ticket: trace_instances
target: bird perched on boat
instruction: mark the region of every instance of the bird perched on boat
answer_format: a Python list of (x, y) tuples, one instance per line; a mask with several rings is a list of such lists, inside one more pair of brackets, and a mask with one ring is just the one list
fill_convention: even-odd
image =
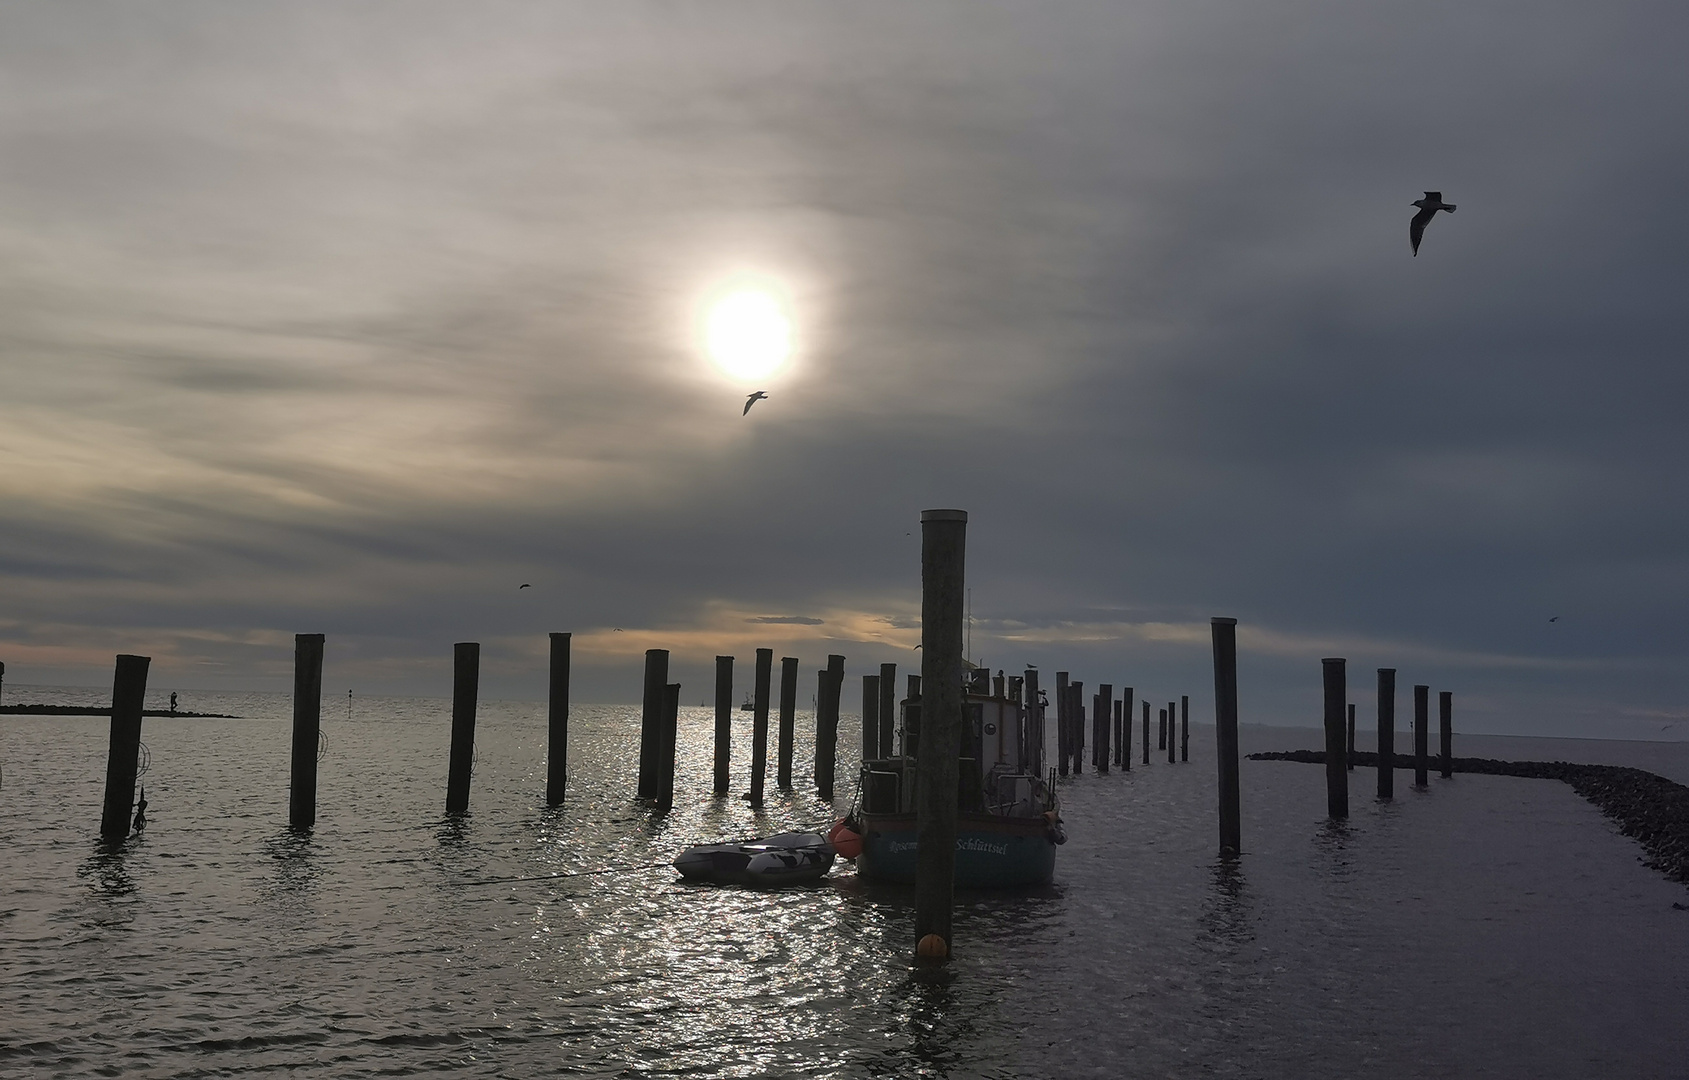
[(1426, 227), (1437, 211), (1444, 210), (1453, 213), (1456, 209), (1456, 205), (1444, 203), (1440, 191), (1426, 191), (1423, 199), (1415, 200), (1411, 205), (1421, 208), (1410, 222), (1410, 240), (1414, 256), (1416, 256)]
[(760, 390), (748, 395), (742, 415), (747, 415), (751, 407), (759, 400), (764, 400), (768, 398), (764, 391)]

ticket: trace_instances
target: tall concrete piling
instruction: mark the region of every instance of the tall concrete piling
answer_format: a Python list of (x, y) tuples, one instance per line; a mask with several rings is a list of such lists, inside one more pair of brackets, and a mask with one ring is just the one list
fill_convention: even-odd
[(659, 761), (663, 719), (665, 714), (668, 679), (669, 650), (649, 648), (646, 652), (642, 694), (641, 733), (636, 798), (644, 800), (654, 799), (660, 794)]
[(1341, 658), (1322, 659), (1324, 687), (1324, 719), (1326, 751), (1326, 773), (1328, 796), (1328, 816), (1336, 821), (1349, 817), (1345, 744), (1346, 660)]
[(325, 638), (323, 634), (297, 634), (295, 638), (295, 659), (289, 805), (289, 828), (298, 831), (312, 830), (315, 821), (321, 715), (322, 669)]
[(879, 685), (879, 699), (877, 709), (879, 728), (878, 744), (881, 756), (889, 758), (895, 754), (895, 735), (897, 704), (895, 689), (897, 673), (897, 664), (883, 662), (880, 666)]
[(952, 953), (952, 924), (959, 785), (959, 749), (962, 732), (962, 677), (966, 512), (958, 510), (929, 510), (922, 513), (922, 730), (917, 766), (917, 852), (915, 933), (917, 956), (930, 961), (947, 959)]
[(1414, 709), (1415, 779), (1415, 786), (1422, 789), (1428, 785), (1429, 689), (1428, 685), (1415, 685), (1413, 689)]
[(750, 784), (747, 798), (754, 808), (763, 806), (767, 753), (769, 705), (773, 656), (772, 649), (757, 649), (755, 655), (753, 702), (753, 734)]
[(660, 812), (666, 812), (672, 808), (674, 800), (679, 699), (681, 684), (674, 683), (665, 685), (664, 715), (661, 733), (659, 756), (659, 784), (655, 808)]
[(570, 687), (571, 633), (550, 633), (548, 721), (548, 744), (546, 801), (549, 806), (559, 805), (565, 800), (568, 768), (568, 720)]
[(1452, 693), (1447, 691), (1439, 692), (1440, 752), (1440, 774), (1442, 778), (1452, 778)]
[(1395, 669), (1380, 668), (1377, 673), (1378, 679), (1377, 702), (1377, 796), (1384, 799), (1393, 798), (1395, 714)]
[(864, 763), (881, 757), (879, 737), (880, 733), (879, 714), (879, 689), (880, 675), (862, 675), (862, 731), (861, 758)]
[[(1235, 629), (1236, 618), (1211, 618), (1215, 686), (1216, 738), (1218, 769), (1218, 801), (1221, 854), (1234, 856), (1241, 853), (1241, 830)], [(1146, 747), (1147, 751), (1147, 716), (1146, 712)]]
[(121, 842), (128, 837), (132, 822), (144, 701), (150, 657), (122, 654), (116, 655), (106, 777), (101, 826), (101, 839), (108, 843)]
[(782, 790), (790, 790), (792, 786), (792, 772), (795, 736), (795, 720), (799, 667), (799, 658), (785, 657), (781, 659), (781, 676), (779, 702), (777, 784)]

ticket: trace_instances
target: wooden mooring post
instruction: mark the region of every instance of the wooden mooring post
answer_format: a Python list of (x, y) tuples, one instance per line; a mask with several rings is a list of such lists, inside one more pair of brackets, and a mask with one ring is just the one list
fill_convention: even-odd
[(862, 730), (862, 742), (861, 759), (864, 763), (881, 757), (879, 737), (879, 689), (880, 675), (862, 675), (862, 704), (861, 708)]
[(895, 689), (897, 673), (897, 665), (893, 663), (880, 664), (878, 714), (879, 728), (878, 744), (882, 758), (895, 756), (895, 735), (897, 704)]
[(144, 701), (150, 657), (122, 654), (116, 655), (106, 777), (101, 826), (101, 839), (108, 843), (121, 842), (128, 837), (132, 822)]
[(1151, 706), (1146, 698), (1142, 702), (1142, 764), (1147, 766), (1151, 759), (1150, 732), (1150, 712)]
[(659, 756), (659, 783), (655, 808), (660, 812), (666, 812), (673, 808), (674, 796), (679, 699), (681, 684), (674, 683), (665, 685), (664, 713), (661, 734)]
[[(1235, 629), (1236, 618), (1211, 618), (1215, 689), (1216, 721), (1216, 742), (1218, 766), (1218, 800), (1221, 854), (1234, 856), (1241, 853), (1241, 830)], [(1147, 717), (1146, 713), (1146, 747), (1147, 743)]]
[(1030, 761), (1030, 770), (1034, 776), (1044, 778), (1045, 722), (1045, 708), (1040, 702), (1040, 692), (1037, 668), (1026, 668), (1023, 673), (1023, 694), (1026, 717), (1024, 760)]
[(1157, 751), (1165, 750), (1167, 746), (1167, 710), (1158, 708), (1158, 722)]
[(1189, 695), (1182, 695), (1180, 699), (1181, 718), (1180, 725), (1180, 759), (1182, 763), (1188, 763), (1189, 757)]
[(446, 814), (459, 815), (467, 813), (474, 760), (476, 711), (478, 694), (479, 643), (463, 642), (454, 644), (454, 669), (452, 721)]
[(837, 736), (845, 671), (845, 656), (833, 654), (828, 656), (828, 664), (820, 679), (821, 691), (818, 697), (818, 709), (815, 756), (814, 779), (819, 796), (829, 801), (833, 798), (836, 769)]
[(1452, 778), (1452, 692), (1444, 691), (1439, 694), (1440, 747), (1440, 774), (1442, 778)]
[(1082, 775), (1082, 759), (1084, 747), (1084, 731), (1086, 712), (1083, 703), (1084, 682), (1080, 681), (1069, 681), (1069, 692), (1070, 749), (1072, 753), (1072, 771), (1074, 775)]
[(1106, 774), (1111, 764), (1109, 758), (1111, 746), (1110, 727), (1113, 702), (1113, 684), (1099, 684), (1098, 691), (1094, 698), (1092, 727), (1093, 735), (1093, 767), (1099, 774)]
[(767, 752), (769, 705), (772, 674), (773, 649), (757, 649), (755, 653), (753, 696), (753, 730), (751, 772), (749, 790), (746, 797), (752, 806), (760, 808), (763, 804)]
[(1328, 794), (1328, 814), (1331, 819), (1341, 820), (1349, 817), (1345, 744), (1346, 672), (1346, 660), (1341, 658), (1322, 659), (1324, 683), (1324, 716), (1326, 761), (1325, 766)]
[(312, 830), (315, 821), (321, 715), (322, 669), (325, 637), (321, 634), (297, 634), (295, 638), (295, 660), (289, 804), (289, 828), (298, 831)]
[(1176, 733), (1176, 703), (1169, 700), (1167, 708), (1167, 759), (1169, 763), (1176, 763), (1177, 746)]
[(917, 829), (915, 934), (917, 957), (931, 961), (945, 961), (952, 953), (952, 925), (959, 786), (959, 747), (962, 727), (962, 678), (966, 512), (959, 510), (929, 510), (922, 513), (922, 726), (916, 788)]
[(571, 646), (572, 634), (553, 631), (550, 635), (548, 716), (548, 745), (546, 801), (548, 806), (557, 806), (565, 801), (568, 770), (568, 715), (569, 711)]
[(1123, 754), (1122, 729), (1122, 720), (1124, 701), (1116, 700), (1112, 706), (1112, 746), (1113, 764), (1117, 767), (1123, 766), (1123, 759), (1129, 762), (1129, 754)]
[(1347, 767), (1349, 771), (1354, 771), (1356, 728), (1356, 705), (1350, 702), (1347, 706)]
[(1429, 707), (1429, 685), (1415, 685), (1413, 690), (1414, 708), (1415, 780), (1416, 787), (1424, 788), (1428, 785)]
[(645, 662), (642, 698), (641, 733), (636, 798), (644, 800), (655, 800), (660, 793), (659, 760), (668, 681), (669, 651), (662, 649), (648, 649), (645, 654)]
[(1123, 769), (1129, 771), (1132, 766), (1135, 687), (1127, 687), (1122, 690), (1121, 707), (1120, 748), (1120, 763)]
[(1069, 672), (1059, 671), (1056, 674), (1056, 698), (1055, 703), (1057, 714), (1056, 720), (1058, 749), (1058, 775), (1066, 777), (1069, 771), (1070, 744), (1069, 719), (1070, 700), (1069, 693)]
[(792, 786), (792, 769), (795, 739), (795, 719), (799, 672), (799, 658), (783, 657), (781, 661), (781, 675), (779, 705), (777, 783), (782, 790), (790, 790)]
[(1377, 773), (1377, 797), (1384, 799), (1393, 798), (1395, 711), (1395, 669), (1381, 668), (1377, 672), (1378, 679), (1377, 700), (1377, 742), (1376, 751)]
[(714, 793), (721, 796), (730, 791), (730, 775), (733, 702), (733, 656), (719, 656), (715, 657), (715, 715), (713, 769)]

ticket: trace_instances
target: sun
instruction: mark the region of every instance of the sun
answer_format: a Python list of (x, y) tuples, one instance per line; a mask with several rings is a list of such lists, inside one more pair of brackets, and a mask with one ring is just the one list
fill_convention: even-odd
[(768, 376), (780, 368), (789, 357), (792, 347), (792, 324), (773, 293), (760, 289), (742, 289), (724, 295), (710, 306), (706, 321), (706, 344), (711, 358), (728, 375), (738, 379), (753, 380)]

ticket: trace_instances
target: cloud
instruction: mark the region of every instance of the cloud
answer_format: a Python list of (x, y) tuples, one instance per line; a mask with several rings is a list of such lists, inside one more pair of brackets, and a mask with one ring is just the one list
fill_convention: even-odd
[[(394, 689), (421, 686), (443, 643), (478, 637), (514, 691), (537, 692), (531, 661), (547, 630), (575, 630), (583, 692), (626, 699), (643, 648), (673, 648), (680, 668), (757, 646), (906, 663), (919, 629), (919, 510), (966, 506), (976, 655), (1202, 686), (1207, 616), (1236, 614), (1261, 706), (1297, 716), (1321, 653), (1423, 667), (1533, 724), (1608, 702), (1664, 711), (1680, 706), (1689, 570), (1682, 347), (1685, 151), (1668, 138), (1686, 82), (1657, 7), (1547, 4), (1525, 26), (1498, 4), (1436, 5), (1413, 25), (1352, 5), (1291, 3), (1260, 11), (1074, 4), (1059, 16), (941, 5), (896, 11), (753, 9), (740, 14), (408, 5), (404, 13), (325, 6), (142, 18), (48, 6), (10, 15), (0, 43), (0, 364), (0, 583), (14, 668), (73, 678), (94, 645), (157, 650), (162, 662), (273, 674), (295, 629), (325, 630), (350, 667)], [(782, 281), (798, 320), (798, 357), (754, 414), (695, 347), (699, 298), (740, 272)], [(1408, 202), (1429, 185), (1462, 206), (1407, 257)], [(546, 583), (545, 596), (511, 596), (516, 580)], [(1541, 617), (1578, 616), (1551, 638)]]
[(747, 622), (762, 624), (778, 624), (811, 626), (822, 625), (825, 620), (802, 616), (760, 616), (745, 619)]

